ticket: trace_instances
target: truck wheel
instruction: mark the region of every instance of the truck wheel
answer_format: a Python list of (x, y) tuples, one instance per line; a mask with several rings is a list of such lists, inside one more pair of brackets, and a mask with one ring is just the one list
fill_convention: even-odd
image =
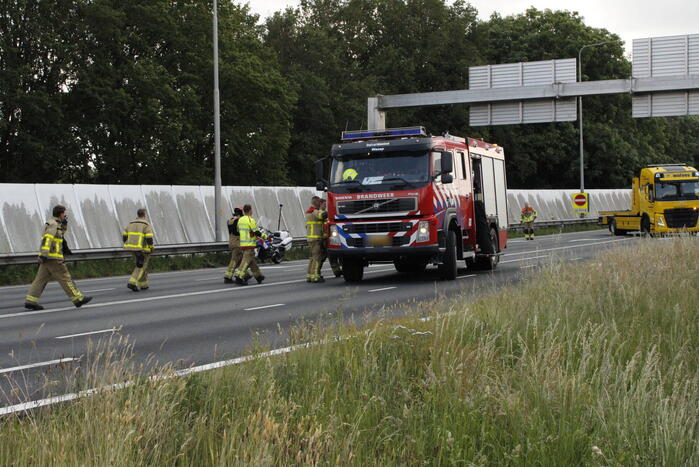
[(622, 236), (626, 235), (627, 231), (618, 229), (617, 228), (616, 220), (612, 219), (609, 225), (609, 229), (612, 235), (617, 236)]
[(398, 259), (394, 261), (394, 265), (397, 271), (401, 273), (414, 274), (419, 274), (425, 271), (428, 262), (421, 260), (414, 260)]
[(359, 282), (362, 280), (364, 267), (362, 260), (348, 260), (343, 260), (342, 271), (344, 278), (346, 282)]
[(442, 263), (439, 267), (439, 271), (442, 278), (448, 280), (455, 280), (457, 276), (457, 255), (456, 236), (455, 232), (450, 230), (447, 234), (446, 243), (446, 247), (444, 255), (442, 259)]
[(476, 258), (476, 262), (479, 269), (486, 270), (495, 270), (499, 262), (499, 257), (495, 254), (499, 252), (499, 242), (497, 230), (494, 228), (490, 228), (490, 239), (493, 255), (488, 257), (482, 256)]

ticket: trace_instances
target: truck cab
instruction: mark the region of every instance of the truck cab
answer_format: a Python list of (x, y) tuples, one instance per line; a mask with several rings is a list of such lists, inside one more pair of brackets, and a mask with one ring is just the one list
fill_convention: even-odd
[(641, 169), (639, 177), (632, 178), (631, 209), (626, 211), (610, 211), (600, 212), (599, 224), (608, 225), (612, 235), (625, 235), (629, 232), (636, 231), (649, 235), (675, 233), (683, 231), (694, 232), (699, 231), (699, 171), (685, 164), (656, 164)]
[(317, 167), (318, 189), (327, 191), (329, 223), (328, 257), (333, 265), (340, 265), (346, 281), (361, 281), (364, 267), (373, 262), (392, 262), (400, 273), (417, 273), (423, 271), (430, 264), (437, 265), (443, 279), (455, 279), (457, 275), (457, 260), (464, 260), (470, 268), (494, 269), (507, 242), (507, 208), (504, 152), (502, 148), (482, 141), (451, 136), (429, 136), (422, 126), (386, 130), (343, 132), (341, 143), (333, 145), (327, 171), (320, 161)]

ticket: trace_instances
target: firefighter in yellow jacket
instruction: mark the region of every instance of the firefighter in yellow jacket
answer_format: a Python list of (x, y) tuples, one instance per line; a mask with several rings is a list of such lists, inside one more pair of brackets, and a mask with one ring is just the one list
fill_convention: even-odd
[(537, 216), (537, 211), (526, 202), (525, 205), (521, 212), (521, 221), (524, 227), (523, 230), (525, 235), (525, 239), (530, 240), (534, 240), (534, 227), (533, 229), (534, 222)]
[(324, 220), (323, 213), (320, 209), (322, 199), (317, 196), (312, 196), (311, 205), (307, 210), (305, 214), (305, 218), (307, 243), (309, 251), (309, 261), (307, 271), (306, 281), (316, 283), (325, 281), (320, 275), (320, 270), (323, 253), (322, 249)]
[(49, 281), (54, 280), (58, 282), (75, 306), (79, 307), (91, 301), (92, 297), (84, 296), (76, 287), (64, 262), (64, 255), (72, 254), (64, 238), (67, 231), (67, 224), (66, 207), (57, 204), (52, 211), (53, 216), (46, 222), (41, 242), (39, 254), (39, 268), (36, 276), (25, 298), (25, 308), (32, 310), (44, 310), (43, 306), (39, 305), (39, 299)]
[(255, 254), (256, 246), (256, 237), (261, 236), (261, 233), (258, 228), (256, 222), (252, 217), (252, 207), (247, 203), (243, 208), (243, 216), (239, 219), (237, 224), (240, 236), (240, 247), (243, 252), (242, 260), (235, 274), (235, 282), (240, 285), (248, 285), (248, 277), (247, 273), (249, 268), (258, 283), (260, 283), (266, 278), (262, 274), (256, 262)]
[(240, 247), (240, 233), (238, 229), (238, 223), (243, 214), (242, 208), (236, 207), (234, 210), (234, 214), (227, 224), (229, 235), (229, 248), (231, 251), (231, 258), (227, 269), (224, 275), (224, 283), (233, 283), (234, 281), (233, 276), (236, 269), (240, 264), (242, 260), (242, 251)]
[(146, 209), (142, 208), (137, 210), (137, 218), (128, 224), (123, 233), (124, 249), (132, 252), (135, 260), (135, 267), (127, 283), (127, 287), (133, 291), (145, 290), (149, 288), (148, 279), (148, 267), (149, 259), (154, 247), (154, 241), (152, 228), (146, 217), (147, 214)]

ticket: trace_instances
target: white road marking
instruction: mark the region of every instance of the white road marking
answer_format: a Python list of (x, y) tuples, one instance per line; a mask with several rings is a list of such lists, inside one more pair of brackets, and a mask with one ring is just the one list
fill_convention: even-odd
[(589, 241), (593, 241), (597, 239), (591, 238), (584, 238), (582, 239), (573, 239), (568, 241), (570, 242), (574, 242)]
[(286, 304), (281, 303), (279, 304), (267, 305), (263, 306), (255, 307), (244, 309), (244, 311), (250, 311), (263, 309), (277, 307), (283, 306)]
[(86, 290), (82, 291), (85, 293), (93, 293), (107, 291), (116, 290), (116, 288), (106, 288), (102, 289)]
[(55, 339), (66, 339), (75, 337), (79, 337), (97, 334), (106, 333), (111, 332), (109, 333), (114, 333), (119, 331), (121, 329), (111, 328), (110, 329), (106, 329), (97, 331), (86, 332), (82, 333), (67, 335), (55, 337)]
[(525, 266), (520, 266), (520, 269), (533, 268), (537, 267), (539, 265), (523, 265)]
[(0, 374), (2, 374), (34, 368), (53, 365), (63, 363), (75, 361), (79, 361), (79, 358), (74, 358), (71, 357), (67, 358), (63, 358), (49, 361), (41, 362), (19, 366), (4, 369), (0, 369)]
[(570, 261), (575, 261), (584, 259), (581, 257), (578, 257), (570, 259)]
[(518, 262), (523, 261), (537, 259), (542, 258), (546, 258), (550, 255), (541, 255), (539, 256), (538, 256), (523, 258), (512, 260), (502, 261), (499, 263), (505, 263)]
[(474, 277), (477, 275), (475, 274), (471, 274), (469, 275), (457, 276), (457, 279), (463, 279), (467, 278)]
[(594, 246), (611, 243), (618, 243), (633, 240), (633, 238), (627, 238), (625, 239), (611, 240), (600, 242), (591, 243), (572, 246), (560, 247), (545, 249), (539, 249), (521, 252), (515, 253), (508, 253), (502, 256), (511, 256), (527, 254), (543, 252), (552, 251), (581, 248), (589, 246)]
[(389, 290), (396, 289), (397, 287), (398, 286), (394, 286), (390, 287), (387, 287), (376, 289), (369, 290), (368, 292), (372, 293), (373, 292), (377, 292)]

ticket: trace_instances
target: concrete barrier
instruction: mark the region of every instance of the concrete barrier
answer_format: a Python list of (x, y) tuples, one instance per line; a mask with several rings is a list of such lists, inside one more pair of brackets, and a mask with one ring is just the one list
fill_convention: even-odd
[[(68, 243), (72, 249), (112, 248), (121, 246), (121, 231), (134, 217), (138, 207), (147, 207), (158, 244), (184, 244), (214, 242), (214, 190), (212, 186), (80, 185), (50, 184), (0, 184), (0, 254), (25, 253), (37, 251), (41, 230), (54, 204), (63, 204), (68, 208), (69, 222)], [(311, 187), (248, 187), (226, 186), (223, 190), (221, 238), (227, 239), (226, 222), (234, 207), (251, 204), (260, 225), (275, 231), (278, 223), (295, 237), (305, 237), (304, 213), (312, 196), (320, 193)], [(520, 210), (526, 201), (537, 209), (540, 221), (563, 220), (578, 218), (573, 211), (570, 195), (577, 190), (508, 190), (508, 216), (511, 223), (518, 223)], [(591, 217), (596, 217), (599, 210), (625, 209), (630, 204), (630, 190), (590, 190)], [(282, 216), (279, 222), (279, 204), (283, 204)]]

